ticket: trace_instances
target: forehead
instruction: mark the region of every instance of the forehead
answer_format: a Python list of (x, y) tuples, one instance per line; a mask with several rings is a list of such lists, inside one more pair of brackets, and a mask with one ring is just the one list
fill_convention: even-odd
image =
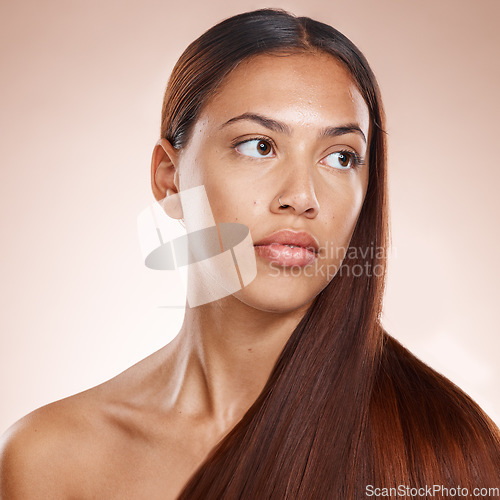
[(358, 123), (368, 138), (369, 126), (369, 110), (352, 77), (343, 64), (327, 53), (300, 53), (291, 55), (271, 54), (262, 54), (242, 61), (224, 80), (214, 96), (205, 105), (199, 118), (204, 121), (218, 122), (249, 111), (261, 113), (294, 124), (315, 126), (334, 125), (341, 123), (354, 122)]

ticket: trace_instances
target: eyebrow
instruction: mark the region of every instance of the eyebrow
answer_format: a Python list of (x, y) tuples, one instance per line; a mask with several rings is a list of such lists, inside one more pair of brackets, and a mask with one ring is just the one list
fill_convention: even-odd
[[(291, 128), (286, 124), (259, 114), (253, 113), (244, 113), (229, 120), (220, 126), (220, 130), (228, 125), (238, 121), (247, 120), (256, 122), (273, 131), (289, 135), (293, 134)], [(365, 135), (359, 126), (355, 123), (349, 123), (344, 125), (335, 127), (326, 127), (321, 130), (319, 134), (319, 138), (331, 137), (335, 137), (351, 133), (356, 133), (362, 136), (365, 143), (367, 142)]]

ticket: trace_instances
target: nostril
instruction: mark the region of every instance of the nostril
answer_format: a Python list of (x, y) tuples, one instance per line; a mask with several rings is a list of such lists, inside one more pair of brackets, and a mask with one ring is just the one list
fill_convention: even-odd
[(278, 199), (279, 204), (281, 208), (287, 208), (291, 205), (285, 204), (282, 203), (280, 197), (281, 199), (281, 195)]

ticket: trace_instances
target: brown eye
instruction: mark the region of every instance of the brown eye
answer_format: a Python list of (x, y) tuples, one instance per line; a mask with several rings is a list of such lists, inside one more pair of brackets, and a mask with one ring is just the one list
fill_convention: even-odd
[(266, 157), (271, 156), (273, 151), (272, 145), (269, 141), (262, 139), (251, 139), (238, 144), (235, 148), (239, 153), (255, 158)]
[(350, 162), (351, 160), (349, 156), (347, 154), (343, 153), (339, 153), (338, 159), (341, 166), (345, 168), (349, 167)]
[(271, 148), (270, 144), (266, 141), (262, 140), (260, 140), (257, 145), (257, 148), (260, 154), (262, 155), (266, 155), (270, 152)]
[(332, 153), (325, 158), (324, 161), (327, 165), (334, 168), (338, 170), (348, 170), (353, 168), (362, 162), (360, 160), (359, 162), (355, 153), (351, 153), (347, 151), (340, 151)]

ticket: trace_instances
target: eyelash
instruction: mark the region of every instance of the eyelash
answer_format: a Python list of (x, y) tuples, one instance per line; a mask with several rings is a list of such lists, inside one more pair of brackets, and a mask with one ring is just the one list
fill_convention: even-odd
[[(365, 164), (365, 158), (359, 155), (354, 151), (344, 149), (330, 153), (331, 154), (337, 153), (339, 154), (344, 154), (351, 157), (353, 164), (351, 168), (346, 168), (346, 170), (356, 169)], [(235, 141), (232, 143), (232, 147), (235, 148), (240, 145), (249, 142), (256, 140), (262, 141), (266, 142), (270, 144), (273, 150), (276, 148), (273, 141), (265, 137), (260, 136), (256, 136), (251, 138), (240, 141)]]
[(360, 156), (354, 151), (344, 149), (341, 150), (333, 152), (347, 155), (352, 157), (353, 163), (353, 169), (358, 168), (362, 165), (365, 165), (365, 158)]
[(244, 144), (252, 141), (257, 140), (269, 143), (274, 150), (275, 146), (273, 141), (266, 137), (256, 136), (251, 138), (239, 141), (237, 140), (235, 141), (230, 145), (234, 148), (242, 144)]

